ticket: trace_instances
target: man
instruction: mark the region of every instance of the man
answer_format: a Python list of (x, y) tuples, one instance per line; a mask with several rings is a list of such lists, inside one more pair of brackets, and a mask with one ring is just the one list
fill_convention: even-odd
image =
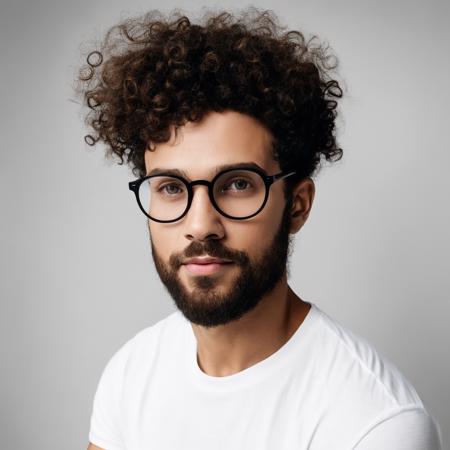
[(299, 32), (282, 33), (272, 14), (250, 8), (239, 20), (227, 13), (212, 15), (201, 25), (193, 25), (187, 17), (163, 18), (154, 11), (141, 18), (127, 21), (110, 30), (101, 50), (89, 54), (87, 71), (80, 74), (80, 89), (92, 111), (87, 121), (97, 134), (86, 138), (92, 144), (101, 139), (111, 152), (128, 161), (139, 177), (128, 185), (148, 223), (152, 255), (160, 278), (179, 310), (133, 337), (112, 357), (102, 374), (95, 397), (89, 436), (91, 450), (288, 449), (383, 449), (428, 450), (441, 448), (439, 430), (411, 384), (367, 342), (348, 331), (313, 304), (298, 297), (287, 284), (291, 238), (302, 228), (311, 210), (315, 189), (312, 177), (322, 155), (328, 160), (342, 157), (334, 136), (337, 99), (343, 94), (337, 81), (330, 78), (329, 59), (321, 48), (306, 42)]

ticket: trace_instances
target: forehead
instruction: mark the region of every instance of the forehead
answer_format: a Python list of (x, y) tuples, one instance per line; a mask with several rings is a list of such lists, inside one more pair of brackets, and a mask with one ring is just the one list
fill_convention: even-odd
[(146, 172), (148, 173), (156, 168), (163, 169), (178, 169), (184, 171), (190, 178), (205, 177), (212, 177), (215, 173), (218, 166), (246, 163), (255, 163), (270, 173), (279, 169), (279, 164), (273, 159), (272, 144), (272, 135), (268, 129), (255, 119), (247, 115), (233, 111), (220, 112), (211, 112), (198, 123), (189, 122), (184, 126), (179, 128), (176, 137), (173, 131), (170, 140), (165, 143), (157, 144), (155, 150), (145, 152), (145, 158)]

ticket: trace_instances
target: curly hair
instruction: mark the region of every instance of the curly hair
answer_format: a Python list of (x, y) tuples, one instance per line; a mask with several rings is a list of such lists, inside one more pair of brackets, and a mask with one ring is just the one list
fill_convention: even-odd
[(313, 174), (319, 165), (322, 155), (328, 162), (341, 159), (342, 151), (337, 144), (335, 134), (335, 119), (337, 115), (337, 99), (342, 97), (342, 89), (331, 74), (337, 66), (337, 58), (330, 54), (328, 46), (317, 42), (316, 35), (307, 41), (301, 31), (286, 31), (272, 11), (249, 7), (238, 17), (227, 11), (204, 14), (199, 24), (195, 24), (177, 9), (165, 16), (155, 9), (139, 17), (125, 19), (109, 29), (98, 49), (89, 53), (77, 76), (75, 89), (89, 109), (84, 121), (94, 131), (84, 137), (87, 145), (93, 145), (100, 140), (107, 145), (107, 156), (116, 155), (132, 167), (132, 173), (140, 177), (145, 175), (144, 152), (154, 150), (154, 144), (170, 141), (172, 127), (176, 131), (188, 121), (199, 122), (208, 112), (232, 110), (252, 116), (269, 129), (273, 137), (273, 156), (282, 170), (293, 169), (297, 171), (290, 184)]

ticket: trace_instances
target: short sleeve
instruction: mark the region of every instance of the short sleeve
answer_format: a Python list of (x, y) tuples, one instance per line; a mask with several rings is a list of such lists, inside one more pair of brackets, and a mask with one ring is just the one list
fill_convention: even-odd
[(407, 450), (442, 450), (442, 446), (441, 433), (439, 427), (432, 417), (423, 409), (418, 408), (402, 410), (398, 413), (389, 416), (383, 420), (379, 421), (370, 428), (353, 448), (355, 450), (375, 450), (384, 449)]
[(113, 356), (106, 365), (100, 378), (94, 398), (90, 423), (89, 440), (91, 443), (105, 450), (125, 450), (122, 427), (123, 423), (121, 419), (121, 396), (125, 370), (132, 340), (130, 340), (119, 349)]

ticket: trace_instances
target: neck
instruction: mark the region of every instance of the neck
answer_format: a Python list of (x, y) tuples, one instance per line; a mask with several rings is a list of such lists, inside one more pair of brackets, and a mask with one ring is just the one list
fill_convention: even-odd
[(195, 324), (191, 324), (197, 340), (197, 355), (199, 367), (207, 374), (213, 376), (228, 376), (246, 369), (268, 357), (284, 345), (300, 326), (309, 311), (310, 305), (299, 298), (287, 284), (286, 276), (285, 274), (275, 288), (261, 300), (255, 308), (240, 319), (231, 323), (210, 328), (203, 327)]

